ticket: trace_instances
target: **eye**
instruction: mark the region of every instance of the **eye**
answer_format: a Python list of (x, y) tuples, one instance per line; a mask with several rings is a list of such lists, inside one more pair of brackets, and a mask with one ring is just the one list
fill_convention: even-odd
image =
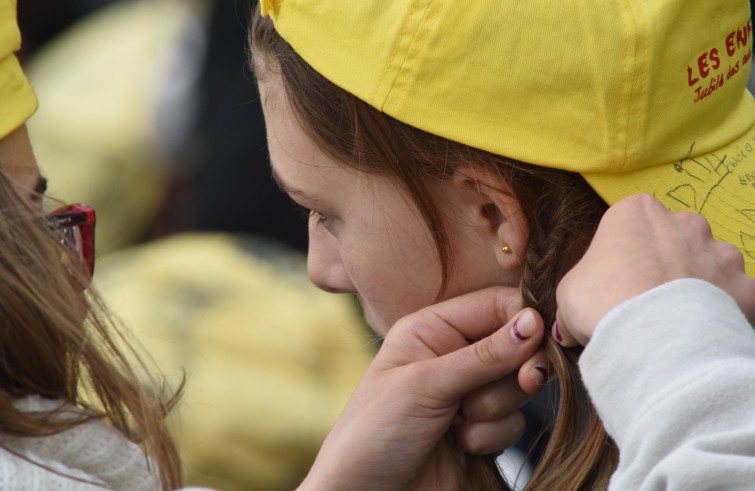
[(311, 210), (300, 205), (296, 202), (292, 200), (291, 202), (294, 208), (300, 215), (303, 219), (308, 220), (311, 213)]
[(319, 226), (325, 224), (328, 218), (327, 216), (317, 211), (306, 208), (294, 201), (292, 201), (293, 205), (301, 214), (305, 218), (309, 220), (315, 220), (316, 225)]
[(319, 226), (325, 224), (328, 218), (327, 216), (319, 212), (312, 210), (309, 211), (309, 217), (311, 221), (312, 219), (316, 220), (316, 225)]

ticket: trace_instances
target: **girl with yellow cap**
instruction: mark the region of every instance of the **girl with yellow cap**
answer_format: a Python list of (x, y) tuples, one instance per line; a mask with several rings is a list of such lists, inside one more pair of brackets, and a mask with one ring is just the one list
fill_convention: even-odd
[[(754, 333), (729, 297), (724, 303), (701, 301), (709, 295), (707, 283), (679, 282), (659, 302), (685, 300), (673, 308), (651, 309), (654, 350), (638, 342), (635, 350), (611, 328), (600, 329), (604, 342), (593, 342), (582, 352), (592, 330), (557, 312), (557, 284), (585, 253), (608, 206), (637, 193), (653, 194), (670, 210), (701, 213), (735, 264), (755, 277), (755, 100), (745, 89), (752, 33), (748, 4), (743, 0), (714, 2), (569, 0), (564, 2), (346, 1), (266, 0), (251, 32), (253, 59), (266, 118), (273, 176), (294, 201), (310, 211), (309, 274), (326, 291), (358, 294), (371, 327), (390, 342), (387, 357), (401, 352), (398, 364), (458, 348), (470, 337), (424, 347), (398, 348), (388, 329), (404, 315), (441, 300), (485, 287), (504, 286), (517, 292), (515, 302), (537, 309), (550, 331), (541, 352), (524, 365), (541, 384), (553, 365), (561, 396), (551, 439), (526, 489), (605, 489), (612, 478), (618, 489), (640, 489), (655, 480), (673, 480), (671, 488), (688, 489), (682, 474), (694, 467), (696, 478), (709, 471), (685, 429), (702, 414), (687, 407), (690, 403), (714, 408), (705, 421), (726, 407), (751, 408), (751, 397), (708, 396), (711, 381), (702, 379), (686, 394), (653, 407), (662, 396), (699, 375), (694, 360), (704, 361), (703, 323), (679, 345), (673, 343), (688, 322), (705, 318), (695, 306), (714, 316), (712, 331), (725, 338), (729, 320), (752, 361)], [(400, 400), (413, 397), (430, 377), (418, 367), (393, 384), (394, 391), (366, 383), (330, 446), (327, 442), (317, 477), (304, 484), (334, 489), (341, 474), (327, 464), (341, 458), (373, 479), (344, 480), (344, 488), (379, 488), (395, 470), (403, 486), (436, 484), (451, 489), (505, 488), (492, 464), (478, 473), (478, 461), (463, 454), (458, 447), (479, 455), (494, 452), (520, 422), (510, 411), (525, 397), (514, 389), (517, 371), (508, 367), (497, 384), (473, 385), (463, 399), (450, 398), (460, 408), (457, 418), (441, 412), (459, 447), (426, 438), (395, 453), (380, 445), (390, 438), (378, 432), (360, 443), (351, 437), (371, 416), (399, 434), (431, 418), (423, 412), (413, 420), (404, 409), (380, 418), (377, 414), (396, 406), (374, 404), (371, 395), (392, 394)], [(751, 483), (755, 466), (722, 449), (725, 473)], [(740, 271), (731, 292), (752, 318), (752, 280)], [(667, 223), (656, 200), (647, 196), (629, 204), (658, 223)], [(750, 441), (719, 432), (710, 439), (755, 453)], [(699, 251), (672, 241), (671, 262), (693, 260)], [(680, 377), (672, 377), (667, 365), (655, 363), (671, 352), (679, 355)], [(681, 229), (709, 245), (699, 217)], [(725, 426), (753, 428), (753, 416), (742, 420), (729, 411)], [(681, 441), (689, 451), (673, 455), (667, 468), (665, 448)], [(683, 406), (693, 417), (670, 421), (668, 414)], [(441, 381), (454, 376), (449, 370), (431, 373)], [(660, 366), (668, 386), (653, 380)], [(653, 229), (633, 228), (651, 241)], [(632, 324), (626, 331), (638, 335), (643, 327)], [(595, 373), (614, 376), (614, 386)], [(531, 382), (524, 378), (523, 391), (531, 392)], [(627, 374), (643, 377), (634, 385)]]

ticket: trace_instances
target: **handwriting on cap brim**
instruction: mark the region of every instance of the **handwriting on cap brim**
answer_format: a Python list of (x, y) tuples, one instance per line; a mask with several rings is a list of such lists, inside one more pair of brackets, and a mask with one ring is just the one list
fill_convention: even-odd
[[(687, 65), (687, 79), (689, 86), (694, 90), (693, 101), (698, 102), (707, 97), (724, 85), (725, 81), (730, 79), (741, 71), (746, 71), (742, 68), (749, 63), (752, 55), (751, 39), (752, 35), (752, 23), (749, 19), (745, 25), (728, 33), (722, 41), (720, 46), (715, 46), (702, 52), (692, 65)], [(726, 64), (722, 63), (722, 57), (726, 57)]]
[[(730, 153), (721, 155), (713, 153), (697, 158), (693, 157), (695, 143), (691, 144), (686, 157), (674, 164), (674, 169), (685, 176), (684, 182), (667, 191), (666, 195), (687, 210), (703, 213), (706, 205), (726, 179), (734, 177), (743, 188), (735, 193), (743, 199), (736, 205), (730, 205), (731, 218), (736, 218), (742, 227), (738, 232), (740, 242), (739, 246), (744, 254), (755, 259), (755, 237), (751, 234), (755, 224), (755, 207), (741, 204), (755, 204), (755, 200), (744, 198), (751, 193), (755, 194), (755, 172), (750, 172), (746, 169), (752, 169), (751, 165), (740, 165), (752, 158), (753, 151), (755, 151), (755, 134), (750, 139)], [(718, 202), (714, 206), (720, 207), (724, 202)]]

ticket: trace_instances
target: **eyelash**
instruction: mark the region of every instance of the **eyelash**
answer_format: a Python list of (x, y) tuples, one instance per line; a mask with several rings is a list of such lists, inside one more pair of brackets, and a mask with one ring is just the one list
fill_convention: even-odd
[(316, 225), (318, 226), (322, 225), (327, 221), (328, 217), (325, 215), (319, 212), (310, 209), (309, 214), (310, 219), (313, 218), (316, 220)]
[(327, 221), (328, 217), (320, 212), (306, 208), (302, 206), (295, 202), (293, 202), (294, 207), (301, 213), (304, 218), (310, 219), (314, 218), (316, 221), (316, 225), (319, 226), (323, 224)]

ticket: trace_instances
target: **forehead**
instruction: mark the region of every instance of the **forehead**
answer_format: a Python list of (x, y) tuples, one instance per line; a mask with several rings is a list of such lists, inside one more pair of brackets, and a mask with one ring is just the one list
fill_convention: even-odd
[(0, 166), (8, 179), (21, 188), (26, 189), (33, 190), (35, 189), (40, 178), (40, 173), (38, 167), (27, 162), (19, 163), (15, 161), (0, 159)]
[(282, 189), (294, 197), (307, 194), (307, 188), (314, 184), (329, 185), (337, 189), (344, 179), (358, 179), (361, 173), (339, 162), (321, 149), (302, 127), (292, 110), (278, 74), (270, 73), (259, 82), (262, 105), (266, 123), (268, 146), (273, 177)]
[(44, 190), (45, 181), (41, 176), (25, 127), (22, 127), (0, 140), (0, 167), (9, 180), (14, 183), (21, 195), (30, 197), (31, 201), (36, 201), (35, 197)]

